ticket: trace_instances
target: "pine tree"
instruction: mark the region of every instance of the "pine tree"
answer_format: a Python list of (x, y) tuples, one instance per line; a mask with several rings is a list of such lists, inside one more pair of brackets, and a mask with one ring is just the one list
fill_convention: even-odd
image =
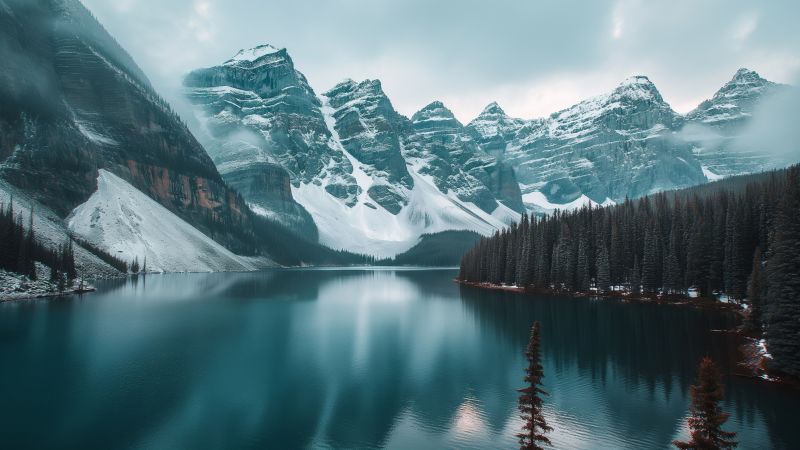
[(610, 290), (611, 283), (610, 274), (610, 268), (608, 251), (606, 250), (605, 246), (600, 246), (596, 263), (597, 267), (597, 287), (600, 292), (606, 292)]
[(796, 219), (800, 211), (800, 168), (795, 168), (790, 171), (789, 179), (777, 212), (771, 249), (772, 255), (767, 264), (768, 291), (767, 296), (769, 308), (766, 333), (768, 346), (776, 368), (791, 375), (800, 376), (800, 301), (800, 220)]
[(740, 298), (743, 296), (746, 283), (746, 273), (744, 269), (745, 265), (741, 259), (741, 251), (742, 239), (740, 235), (741, 231), (741, 218), (738, 212), (738, 206), (731, 204), (729, 207), (726, 219), (725, 258), (723, 267), (724, 273), (725, 292), (730, 296), (736, 298)]
[(523, 240), (520, 264), (517, 267), (518, 274), (517, 275), (517, 283), (518, 287), (525, 289), (531, 284), (532, 280), (531, 276), (532, 268), (530, 267), (531, 255), (531, 236), (526, 232), (523, 236)]
[(654, 227), (651, 223), (647, 228), (645, 235), (644, 242), (642, 269), (642, 274), (641, 276), (643, 292), (647, 294), (655, 293), (658, 289), (657, 268), (657, 263), (656, 242), (654, 234)]
[(663, 280), (663, 285), (667, 293), (671, 294), (675, 294), (682, 291), (682, 283), (680, 280), (680, 269), (678, 255), (679, 251), (677, 247), (678, 243), (677, 230), (673, 229), (670, 236), (667, 252), (664, 259)]
[(588, 258), (589, 244), (586, 234), (584, 232), (579, 240), (577, 258), (576, 287), (578, 291), (585, 292), (589, 292), (590, 282), (589, 262)]
[(749, 305), (749, 309), (745, 325), (747, 329), (760, 332), (762, 327), (762, 293), (764, 286), (764, 272), (762, 269), (762, 254), (759, 246), (757, 247), (753, 257), (752, 270), (748, 282), (747, 298)]
[(544, 435), (553, 429), (547, 424), (543, 414), (543, 403), (542, 396), (548, 394), (541, 387), (544, 374), (541, 362), (540, 339), (540, 325), (538, 321), (533, 324), (529, 341), (525, 354), (529, 364), (525, 369), (526, 374), (524, 378), (527, 386), (519, 390), (520, 394), (518, 407), (524, 422), (522, 433), (518, 434), (519, 441), (521, 450), (538, 450), (543, 448), (539, 444), (550, 444), (550, 440)]
[(131, 265), (131, 272), (134, 274), (138, 274), (140, 271), (140, 267), (138, 259), (138, 257), (137, 256)]
[(642, 284), (642, 280), (641, 273), (638, 256), (634, 259), (634, 265), (630, 275), (631, 291), (632, 293), (637, 295), (641, 293)]
[(691, 438), (690, 442), (673, 441), (674, 445), (680, 449), (689, 450), (723, 450), (736, 448), (737, 444), (733, 439), (737, 433), (722, 431), (722, 425), (729, 419), (729, 414), (722, 411), (719, 404), (723, 397), (723, 389), (720, 383), (720, 377), (717, 367), (709, 357), (705, 357), (699, 364), (697, 384), (691, 387), (691, 415), (688, 420), (688, 424), (691, 431)]

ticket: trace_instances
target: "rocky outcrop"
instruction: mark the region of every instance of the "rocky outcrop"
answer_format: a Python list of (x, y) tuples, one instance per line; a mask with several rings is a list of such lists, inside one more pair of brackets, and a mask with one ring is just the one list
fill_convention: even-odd
[(407, 119), (399, 115), (383, 92), (380, 82), (376, 80), (369, 80), (359, 83), (349, 80), (339, 84), (324, 94), (326, 112), (333, 119), (331, 124), (341, 146), (359, 162), (361, 168), (379, 185), (369, 188), (369, 196), (378, 204), (396, 215), (408, 201), (405, 191), (413, 188), (414, 183), (406, 167), (406, 163), (401, 152), (401, 137), (407, 130)]
[(512, 170), (508, 170), (494, 158), (490, 156), (474, 141), (465, 128), (441, 102), (432, 102), (411, 117), (412, 132), (407, 135), (405, 141), (405, 151), (408, 158), (421, 174), (430, 176), (441, 192), (453, 192), (462, 201), (473, 203), (487, 213), (492, 213), (498, 206), (498, 200), (506, 200), (512, 209), (521, 210), (519, 190)]
[(198, 109), (198, 115), (204, 126), (198, 133), (225, 179), (241, 192), (249, 203), (257, 206), (256, 212), (275, 218), (312, 239), (316, 239), (316, 227), (307, 212), (292, 198), (291, 189), (280, 183), (282, 191), (278, 194), (264, 189), (266, 175), (275, 179), (280, 178), (278, 171), (284, 170), (292, 185), (313, 183), (322, 185), (330, 195), (352, 204), (358, 194), (358, 185), (353, 177), (350, 162), (343, 154), (329, 146), (332, 137), (321, 111), (321, 103), (302, 74), (294, 68), (294, 62), (285, 50), (266, 45), (242, 51), (220, 66), (193, 71), (184, 80), (188, 97)]
[(709, 99), (700, 104), (697, 108), (686, 115), (686, 123), (683, 134), (687, 140), (694, 145), (694, 151), (708, 175), (715, 177), (729, 176), (757, 172), (772, 168), (774, 163), (774, 155), (766, 154), (758, 148), (747, 148), (736, 144), (738, 139), (747, 126), (761, 100), (770, 95), (776, 94), (789, 87), (768, 81), (754, 71), (743, 68), (737, 71), (733, 78)]
[(495, 157), (501, 158), (505, 153), (508, 144), (514, 137), (517, 132), (526, 124), (526, 120), (509, 117), (497, 102), (492, 102), (472, 121), (467, 126), (467, 130), (473, 138), (486, 152)]
[[(186, 94), (196, 108), (199, 124), (197, 132), (226, 180), (241, 191), (256, 212), (286, 221), (295, 220), (295, 229), (308, 217), (291, 205), (294, 200), (309, 212), (319, 231), (320, 241), (328, 246), (385, 256), (410, 248), (423, 233), (467, 229), (489, 234), (517, 217), (523, 206), (513, 170), (484, 152), (453, 117), (455, 129), (427, 129), (421, 120), (412, 121), (396, 112), (378, 80), (344, 81), (318, 97), (295, 66), (286, 50), (266, 45), (239, 52), (235, 57), (218, 66), (192, 72), (185, 78)], [(292, 197), (283, 195), (280, 202), (264, 200), (275, 192), (262, 189), (261, 171), (267, 164), (284, 169), (290, 176)], [(438, 139), (452, 139), (441, 149)]]
[(685, 116), (674, 112), (647, 76), (630, 77), (611, 92), (582, 102), (545, 118), (526, 121), (509, 117), (496, 103), (491, 104), (466, 127), (475, 140), (490, 154), (512, 165), (521, 184), (526, 205), (534, 211), (550, 211), (556, 208), (605, 203), (632, 198), (664, 190), (685, 187), (731, 175), (757, 172), (772, 167), (774, 158), (757, 148), (743, 148), (738, 139), (763, 98), (786, 87), (769, 82), (750, 70), (742, 69), (713, 97)]
[(528, 206), (536, 210), (543, 195), (547, 204), (567, 204), (585, 198), (587, 202), (602, 203), (645, 195), (653, 192), (701, 183), (707, 180), (689, 146), (674, 139), (671, 132), (682, 123), (682, 118), (669, 107), (648, 77), (638, 76), (626, 80), (610, 93), (585, 101), (545, 118), (522, 123), (509, 118), (493, 104), (469, 127), (478, 140), (489, 146), (515, 168)]

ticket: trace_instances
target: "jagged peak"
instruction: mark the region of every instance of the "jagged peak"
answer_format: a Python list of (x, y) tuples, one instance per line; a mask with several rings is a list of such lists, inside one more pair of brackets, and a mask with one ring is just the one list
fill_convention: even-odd
[(322, 95), (330, 97), (346, 91), (362, 91), (362, 93), (369, 93), (379, 95), (384, 95), (382, 88), (382, 84), (380, 80), (367, 79), (360, 82), (357, 82), (350, 78), (347, 78), (339, 83)]
[(756, 78), (761, 79), (761, 77), (756, 71), (746, 68), (741, 68), (736, 71), (732, 80), (743, 79), (749, 79)]
[(269, 44), (264, 44), (248, 49), (242, 49), (237, 52), (236, 55), (224, 64), (229, 65), (236, 64), (242, 62), (254, 62), (266, 56), (281, 53), (286, 54), (286, 48), (279, 48)]
[(437, 100), (432, 102), (425, 106), (412, 116), (412, 120), (413, 122), (429, 120), (454, 120), (455, 117), (452, 111), (445, 106), (442, 102)]
[(613, 96), (637, 100), (650, 100), (663, 101), (660, 93), (653, 82), (647, 76), (641, 75), (636, 75), (627, 78), (615, 88), (612, 94)]
[(746, 68), (741, 68), (736, 71), (733, 77), (722, 89), (729, 88), (733, 86), (744, 85), (764, 85), (771, 84), (771, 82), (761, 77), (760, 74), (753, 70)]
[(500, 115), (505, 116), (506, 114), (499, 104), (495, 101), (485, 107), (479, 116), (491, 116)]

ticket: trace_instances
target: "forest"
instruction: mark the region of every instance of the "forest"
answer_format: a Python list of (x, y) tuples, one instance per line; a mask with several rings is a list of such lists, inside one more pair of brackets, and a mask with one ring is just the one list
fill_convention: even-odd
[(589, 207), (544, 217), (523, 217), (520, 223), (481, 240), (462, 259), (458, 278), (461, 282), (494, 286), (513, 286), (532, 291), (579, 293), (612, 293), (617, 291), (645, 296), (685, 297), (692, 293), (705, 298), (727, 296), (730, 300), (743, 302), (747, 309), (745, 326), (755, 333), (764, 333), (777, 370), (796, 376), (800, 375), (800, 196), (800, 167), (795, 166), (788, 169), (723, 181), (702, 187), (658, 194), (604, 208)]
[(73, 245), (71, 240), (55, 249), (50, 248), (39, 241), (36, 236), (34, 228), (33, 210), (29, 213), (27, 230), (23, 223), (24, 219), (23, 213), (15, 214), (12, 200), (7, 206), (0, 204), (0, 270), (26, 275), (31, 280), (37, 280), (39, 275), (36, 266), (37, 262), (49, 268), (49, 280), (57, 285), (60, 291), (64, 291), (65, 284), (77, 278), (77, 272), (74, 259)]

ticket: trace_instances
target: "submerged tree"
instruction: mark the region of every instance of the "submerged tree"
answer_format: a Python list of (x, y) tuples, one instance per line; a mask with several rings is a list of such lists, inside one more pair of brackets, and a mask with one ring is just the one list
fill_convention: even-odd
[(538, 450), (543, 448), (539, 444), (551, 444), (545, 434), (553, 429), (546, 424), (542, 409), (543, 403), (542, 396), (548, 394), (541, 388), (544, 375), (541, 363), (540, 346), (540, 325), (538, 321), (533, 324), (528, 345), (525, 355), (530, 364), (525, 369), (526, 375), (524, 379), (528, 385), (524, 388), (519, 390), (520, 394), (518, 407), (521, 413), (521, 418), (526, 422), (523, 426), (523, 432), (518, 435), (521, 450)]
[(714, 363), (709, 357), (705, 357), (699, 364), (697, 384), (691, 387), (691, 415), (688, 420), (688, 424), (691, 431), (691, 438), (689, 442), (673, 441), (674, 445), (680, 449), (687, 450), (724, 450), (736, 448), (737, 444), (733, 439), (737, 433), (722, 430), (722, 425), (729, 419), (729, 414), (722, 411), (719, 403), (723, 398), (723, 389), (720, 382), (718, 369)]

